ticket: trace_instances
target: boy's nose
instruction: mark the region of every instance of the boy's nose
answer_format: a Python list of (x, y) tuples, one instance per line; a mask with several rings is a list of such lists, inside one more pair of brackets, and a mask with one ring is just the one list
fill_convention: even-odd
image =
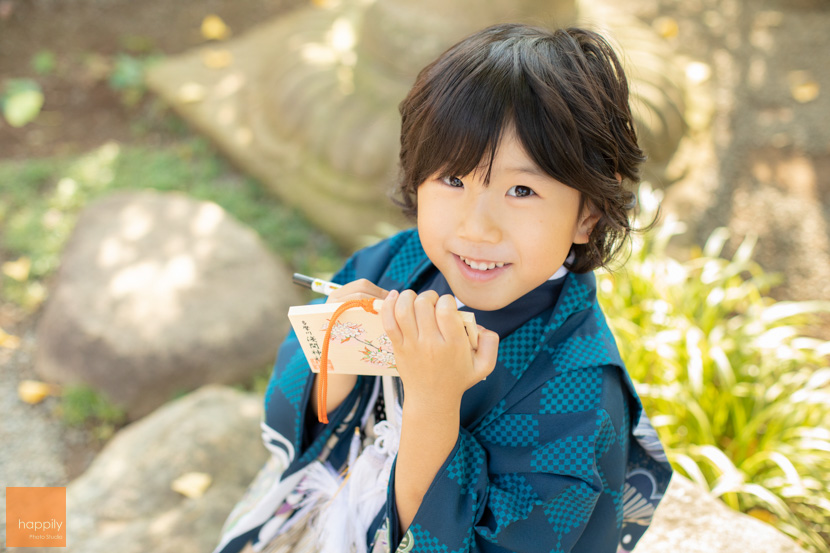
[(487, 192), (476, 195), (467, 202), (463, 211), (459, 214), (459, 236), (472, 242), (498, 243), (502, 237), (495, 211), (491, 205)]

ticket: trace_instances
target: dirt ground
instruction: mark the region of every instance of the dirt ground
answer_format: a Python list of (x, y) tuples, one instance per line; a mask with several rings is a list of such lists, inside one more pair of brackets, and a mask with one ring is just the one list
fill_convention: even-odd
[[(135, 139), (134, 112), (124, 106), (117, 92), (107, 84), (106, 75), (113, 56), (120, 53), (172, 55), (204, 43), (200, 30), (203, 18), (210, 14), (219, 15), (234, 34), (240, 34), (257, 23), (305, 4), (303, 0), (94, 0), (0, 0), (0, 78), (36, 77), (43, 87), (46, 100), (41, 116), (35, 122), (17, 130), (0, 121), (0, 158), (13, 159), (85, 152), (109, 140), (130, 141)], [(32, 66), (32, 57), (45, 49), (56, 55), (55, 72), (43, 76), (37, 75)], [(142, 138), (146, 140), (163, 140), (163, 130)]]

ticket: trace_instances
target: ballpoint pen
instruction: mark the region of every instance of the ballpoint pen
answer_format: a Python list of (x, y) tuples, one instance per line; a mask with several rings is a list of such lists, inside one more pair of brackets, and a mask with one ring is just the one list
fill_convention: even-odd
[(294, 283), (310, 289), (315, 292), (323, 294), (327, 296), (331, 294), (335, 290), (341, 288), (341, 285), (321, 279), (308, 276), (298, 273), (294, 273), (292, 279)]

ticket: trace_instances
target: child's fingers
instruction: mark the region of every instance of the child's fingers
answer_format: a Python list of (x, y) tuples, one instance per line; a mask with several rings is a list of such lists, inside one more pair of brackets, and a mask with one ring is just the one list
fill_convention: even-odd
[(386, 298), (388, 291), (365, 279), (361, 279), (347, 283), (331, 293), (327, 299), (327, 303), (339, 302), (343, 302), (356, 299), (373, 298), (382, 299)]
[(495, 366), (498, 354), (499, 337), (498, 334), (479, 325), (478, 346), (474, 354), (473, 365), (474, 371), (480, 379), (486, 378), (493, 370)]
[(435, 316), (438, 328), (445, 341), (452, 343), (467, 343), (468, 341), (464, 327), (457, 310), (457, 305), (454, 296), (447, 294), (440, 297), (435, 305)]
[(385, 299), (381, 310), (380, 315), (384, 330), (387, 336), (393, 344), (401, 343), (402, 334), (395, 317), (395, 308), (399, 293), (394, 290), (389, 293)]
[(417, 339), (418, 335), (417, 323), (414, 310), (414, 302), (417, 296), (415, 292), (411, 290), (403, 290), (395, 302), (394, 313), (397, 324), (402, 334), (402, 340), (413, 339)]
[(439, 298), (437, 292), (431, 290), (422, 293), (417, 296), (414, 301), (414, 311), (418, 332), (419, 339), (428, 338), (441, 339), (441, 335), (436, 322), (436, 303)]

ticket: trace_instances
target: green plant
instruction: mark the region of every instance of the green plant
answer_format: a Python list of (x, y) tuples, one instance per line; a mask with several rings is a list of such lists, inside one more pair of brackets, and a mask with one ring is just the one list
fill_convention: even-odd
[(21, 127), (36, 119), (40, 112), (44, 102), (44, 94), (39, 84), (33, 79), (6, 79), (4, 90), (0, 97), (0, 107), (8, 124), (14, 127)]
[(115, 56), (108, 80), (109, 87), (120, 94), (122, 102), (128, 107), (134, 107), (141, 101), (146, 92), (146, 86), (144, 82), (144, 75), (147, 65), (153, 63), (157, 58), (152, 56), (146, 57), (138, 57), (124, 53), (120, 53)]
[(49, 50), (41, 50), (34, 55), (31, 61), (32, 68), (40, 75), (48, 75), (54, 72), (57, 65), (56, 58), (53, 52)]
[[(768, 521), (814, 551), (826, 551), (830, 534), (830, 494), (826, 488), (830, 467), (830, 343), (804, 335), (804, 327), (817, 312), (830, 312), (830, 302), (776, 302), (766, 295), (775, 280), (751, 260), (754, 238), (745, 239), (730, 260), (720, 255), (730, 235), (724, 228), (714, 231), (702, 251), (693, 252), (687, 261), (677, 261), (666, 253), (670, 238), (684, 231), (682, 224), (669, 218), (644, 237), (636, 237), (627, 267), (616, 274), (601, 274), (598, 293), (626, 363), (675, 468), (723, 499), (728, 505)], [(645, 217), (653, 217), (658, 197), (645, 186), (641, 194)]]
[(61, 399), (60, 410), (63, 420), (67, 425), (77, 427), (92, 426), (98, 438), (104, 440), (109, 438), (119, 426), (123, 425), (126, 420), (126, 415), (124, 410), (115, 405), (94, 389), (85, 385), (73, 385), (64, 389)]

